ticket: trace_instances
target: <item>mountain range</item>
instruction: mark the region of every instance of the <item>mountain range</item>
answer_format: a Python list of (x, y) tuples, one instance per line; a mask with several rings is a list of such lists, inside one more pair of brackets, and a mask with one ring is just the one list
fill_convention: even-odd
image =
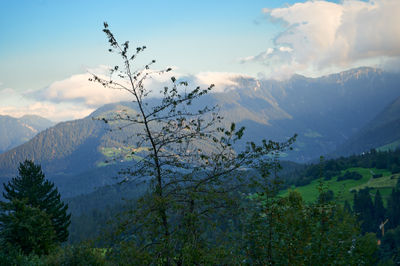
[(42, 117), (34, 115), (26, 115), (20, 118), (15, 118), (10, 116), (6, 116), (0, 115), (0, 153), (4, 152), (26, 142), (32, 138), (41, 131), (54, 125), (54, 123)]
[[(343, 155), (362, 152), (369, 149), (383, 146), (400, 140), (398, 127), (393, 127), (394, 123), (399, 123), (400, 115), (400, 75), (372, 68), (360, 68), (318, 78), (309, 78), (297, 75), (286, 81), (260, 80), (252, 78), (239, 78), (223, 92), (207, 94), (199, 100), (199, 105), (218, 105), (226, 123), (233, 122), (246, 127), (245, 140), (257, 141), (263, 139), (283, 141), (297, 133), (298, 137), (293, 151), (282, 155), (284, 159), (299, 162), (307, 162), (326, 154), (337, 154)], [(0, 175), (4, 180), (15, 175), (18, 163), (26, 159), (31, 159), (41, 164), (47, 176), (56, 182), (64, 196), (70, 196), (87, 193), (98, 187), (115, 182), (112, 177), (117, 176), (121, 166), (129, 165), (132, 159), (125, 155), (134, 146), (135, 140), (130, 138), (139, 127), (111, 131), (110, 125), (94, 119), (104, 117), (123, 109), (135, 112), (134, 106), (129, 102), (108, 105), (101, 107), (88, 117), (82, 119), (60, 123), (39, 133), (31, 140), (19, 146), (0, 154)], [(119, 159), (109, 163), (114, 158)], [(366, 143), (363, 139), (369, 139)]]

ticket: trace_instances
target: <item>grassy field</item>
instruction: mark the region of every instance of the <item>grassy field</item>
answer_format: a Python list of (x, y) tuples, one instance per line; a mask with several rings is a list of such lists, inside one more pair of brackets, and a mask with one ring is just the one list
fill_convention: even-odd
[[(353, 195), (352, 190), (358, 190), (367, 187), (371, 187), (371, 194), (375, 195), (376, 190), (379, 189), (382, 196), (385, 202), (392, 189), (395, 186), (400, 174), (392, 175), (390, 171), (371, 168), (372, 169), (362, 168), (350, 168), (342, 171), (342, 175), (346, 171), (354, 171), (359, 173), (364, 177), (359, 180), (349, 180), (337, 181), (337, 176), (332, 178), (331, 180), (322, 180), (323, 187), (333, 191), (336, 197), (338, 197), (339, 201), (343, 201), (347, 200), (351, 203), (353, 200)], [(305, 186), (295, 187), (281, 191), (280, 196), (287, 196), (290, 190), (295, 190), (299, 192), (307, 202), (312, 202), (316, 200), (319, 194), (319, 188), (321, 181), (318, 179)], [(371, 178), (375, 174), (382, 174), (383, 176), (379, 178)]]
[[(118, 148), (114, 147), (108, 148), (110, 147), (104, 147), (100, 148), (101, 153), (107, 158), (111, 160), (112, 159), (122, 162), (130, 161), (134, 160), (139, 161), (143, 158), (142, 157), (136, 154), (131, 154), (134, 153), (139, 153), (144, 151), (147, 149), (144, 147), (138, 148), (124, 147), (120, 147)], [(112, 162), (99, 162), (98, 165), (99, 167), (107, 165), (111, 163)]]

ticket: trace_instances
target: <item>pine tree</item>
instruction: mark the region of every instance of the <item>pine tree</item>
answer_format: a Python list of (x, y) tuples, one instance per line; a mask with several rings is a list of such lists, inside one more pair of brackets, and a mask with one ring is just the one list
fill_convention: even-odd
[(345, 200), (344, 205), (344, 211), (348, 213), (352, 213), (352, 210), (349, 202), (347, 201), (349, 200)]
[(48, 214), (38, 208), (26, 204), (26, 200), (22, 200), (15, 199), (7, 204), (1, 203), (3, 212), (0, 217), (1, 224), (0, 241), (2, 249), (11, 256), (12, 252), (20, 250), (25, 254), (33, 253), (38, 255), (47, 254), (55, 245), (55, 232), (50, 218)]
[(70, 214), (67, 214), (68, 205), (61, 201), (60, 195), (57, 189), (52, 182), (46, 180), (40, 165), (36, 165), (31, 161), (27, 160), (19, 165), (19, 176), (14, 178), (6, 184), (3, 184), (5, 192), (3, 192), (4, 198), (10, 202), (1, 202), (3, 214), (0, 217), (0, 226), (4, 227), (4, 222), (7, 221), (7, 217), (18, 210), (12, 207), (14, 201), (23, 201), (28, 206), (32, 208), (36, 208), (48, 215), (55, 233), (54, 242), (59, 243), (65, 242), (68, 237), (68, 227), (70, 224)]
[(397, 184), (396, 188), (393, 188), (390, 197), (389, 197), (387, 206), (388, 206), (387, 210), (389, 221), (388, 227), (390, 228), (394, 228), (400, 225), (400, 181), (398, 181)]
[[(386, 211), (384, 207), (382, 198), (379, 190), (377, 190), (374, 200), (374, 210), (375, 226), (378, 231), (379, 226), (383, 221), (384, 223)], [(378, 233), (379, 234), (380, 234), (379, 230)]]
[(368, 232), (375, 232), (376, 230), (374, 215), (374, 205), (371, 198), (369, 188), (365, 188), (360, 190), (354, 194), (354, 205), (353, 209), (358, 218), (362, 223), (361, 228), (363, 233)]

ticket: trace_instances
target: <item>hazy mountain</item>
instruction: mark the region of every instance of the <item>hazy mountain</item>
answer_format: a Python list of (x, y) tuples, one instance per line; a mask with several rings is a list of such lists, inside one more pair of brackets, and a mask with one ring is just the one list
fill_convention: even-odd
[(4, 152), (17, 146), (29, 140), (33, 137), (39, 132), (55, 124), (54, 123), (42, 117), (33, 115), (27, 115), (20, 118), (15, 118), (8, 116), (4, 116), (0, 115), (0, 153)]
[(72, 169), (75, 172), (91, 166), (87, 164), (94, 160), (93, 156), (97, 153), (97, 145), (104, 131), (101, 123), (90, 118), (86, 118), (78, 120), (60, 123), (55, 126), (45, 130), (36, 135), (33, 139), (15, 148), (0, 155), (0, 169), (4, 172), (15, 172), (13, 169), (17, 167), (19, 162), (26, 159), (30, 159), (41, 163), (46, 170), (57, 173)]
[(389, 104), (400, 95), (399, 85), (400, 81), (400, 75), (386, 72), (371, 68), (359, 68), (319, 78), (308, 78), (297, 75), (286, 81), (263, 80), (259, 81), (253, 80), (238, 81), (239, 86), (235, 89), (226, 92), (219, 95), (218, 100), (225, 117), (232, 121), (238, 121), (247, 127), (247, 139), (266, 138), (278, 140), (283, 140), (297, 133), (299, 136), (295, 146), (295, 151), (287, 158), (296, 161), (307, 161), (333, 151), (362, 128)]
[(390, 104), (360, 131), (354, 135), (339, 148), (335, 153), (337, 155), (344, 155), (357, 154), (368, 151), (373, 148), (396, 148), (400, 146), (400, 97)]
[[(39, 133), (29, 141), (4, 153), (0, 154), (0, 182), (4, 181), (16, 175), (19, 162), (29, 159), (41, 164), (43, 170), (48, 178), (54, 181), (64, 196), (71, 196), (88, 192), (99, 187), (116, 182), (114, 177), (118, 176), (118, 172), (123, 164), (127, 144), (123, 143), (133, 131), (129, 130), (129, 134), (123, 130), (110, 131), (109, 126), (102, 121), (96, 120), (92, 118), (99, 116), (104, 117), (116, 112), (122, 108), (128, 108), (119, 104), (112, 104), (101, 108), (88, 117), (82, 119), (60, 123)], [(113, 157), (117, 157), (120, 153), (122, 158), (118, 159), (119, 166), (117, 168), (114, 164), (105, 164), (106, 160), (112, 161)], [(125, 147), (125, 151), (120, 149)]]
[[(296, 133), (300, 134), (294, 151), (287, 155), (286, 159), (304, 162), (332, 152), (356, 133), (375, 117), (379, 121), (386, 121), (389, 115), (377, 116), (386, 106), (399, 96), (400, 75), (383, 72), (372, 68), (361, 68), (319, 78), (310, 78), (295, 76), (286, 81), (258, 80), (250, 78), (235, 80), (236, 84), (222, 92), (209, 94), (202, 98), (199, 104), (218, 105), (227, 122), (233, 121), (246, 127), (245, 139), (257, 141), (263, 138), (277, 140), (284, 140)], [(130, 159), (123, 154), (129, 152), (136, 139), (130, 137), (141, 128), (136, 126), (123, 130), (110, 131), (107, 124), (91, 119), (95, 117), (106, 117), (125, 108), (131, 113), (135, 112), (132, 103), (107, 104), (97, 110), (87, 118), (61, 123), (40, 133), (28, 142), (0, 155), (0, 176), (7, 178), (16, 174), (18, 163), (26, 159), (31, 159), (41, 164), (47, 176), (56, 182), (63, 194), (71, 196), (88, 192), (99, 186), (116, 182), (111, 178), (117, 175), (119, 166), (114, 163), (129, 164)], [(111, 164), (103, 163), (115, 157), (119, 158)], [(391, 127), (390, 123), (384, 123), (386, 127)]]

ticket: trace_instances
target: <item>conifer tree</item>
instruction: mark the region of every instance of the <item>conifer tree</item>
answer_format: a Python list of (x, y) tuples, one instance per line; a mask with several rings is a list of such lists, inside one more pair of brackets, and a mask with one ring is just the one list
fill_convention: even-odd
[(28, 206), (39, 210), (45, 213), (50, 219), (55, 234), (54, 239), (54, 243), (61, 243), (66, 241), (68, 237), (68, 227), (70, 224), (70, 214), (67, 214), (68, 205), (61, 201), (60, 195), (57, 189), (52, 182), (46, 180), (40, 165), (36, 165), (31, 161), (27, 160), (19, 165), (19, 175), (11, 180), (7, 184), (3, 184), (4, 188), (3, 197), (10, 202), (1, 202), (2, 212), (0, 218), (0, 227), (2, 231), (5, 227), (8, 220), (9, 222), (8, 216), (13, 215), (13, 213), (18, 212), (18, 208), (13, 208), (13, 202), (18, 201), (23, 202)]
[(21, 251), (25, 254), (29, 254), (33, 253), (38, 255), (47, 254), (55, 247), (55, 233), (49, 215), (37, 208), (26, 204), (26, 200), (22, 200), (15, 199), (7, 204), (1, 203), (3, 212), (0, 216), (1, 229), (0, 234), (0, 239), (1, 249), (3, 249), (10, 257), (14, 251)]
[[(375, 195), (374, 202), (374, 208), (375, 224), (376, 230), (378, 229), (380, 224), (383, 222), (384, 222), (385, 218), (386, 211), (384, 207), (382, 198), (379, 190), (377, 190)], [(379, 234), (379, 231), (378, 232)]]
[(363, 221), (361, 227), (363, 233), (368, 232), (375, 232), (376, 230), (374, 215), (374, 205), (370, 195), (370, 191), (369, 188), (365, 188), (360, 190), (354, 194), (354, 205), (353, 209), (358, 218), (359, 221)]
[(388, 200), (388, 208), (387, 213), (388, 211), (389, 224), (389, 228), (394, 228), (400, 225), (400, 181), (398, 181), (396, 187), (397, 188), (393, 188)]

